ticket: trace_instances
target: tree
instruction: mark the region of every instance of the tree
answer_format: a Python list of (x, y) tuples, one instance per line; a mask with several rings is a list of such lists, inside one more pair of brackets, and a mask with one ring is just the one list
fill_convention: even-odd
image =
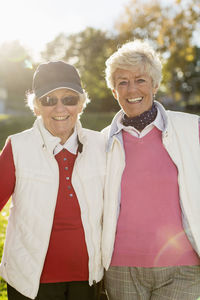
[(24, 97), (25, 99), (25, 91), (31, 88), (32, 77), (33, 73), (31, 60), (25, 48), (21, 46), (18, 41), (14, 41), (9, 43), (5, 43), (0, 46), (0, 82), (1, 86), (5, 88), (8, 94), (7, 107), (8, 108), (16, 110), (21, 110), (25, 108)]
[(61, 48), (65, 50), (65, 54), (60, 56), (59, 58), (75, 65), (78, 69), (80, 73), (83, 85), (89, 96), (91, 103), (88, 107), (88, 111), (111, 111), (120, 109), (117, 102), (113, 100), (110, 90), (106, 86), (104, 77), (105, 63), (106, 59), (115, 51), (118, 43), (118, 40), (110, 36), (105, 32), (91, 28), (86, 28), (85, 30), (79, 33), (68, 36), (60, 35), (53, 41), (47, 45), (46, 51), (42, 53), (43, 57), (50, 59), (55, 56), (55, 49)]
[(57, 60), (62, 59), (65, 55), (66, 49), (67, 49), (69, 45), (68, 44), (69, 42), (67, 37), (64, 33), (60, 33), (59, 35), (55, 37), (55, 39), (46, 44), (46, 46), (45, 50), (41, 52), (41, 56), (45, 61), (50, 60)]
[(174, 96), (177, 91), (181, 93), (184, 101), (188, 101), (188, 96), (196, 89), (195, 82), (190, 80), (190, 78), (195, 72), (196, 65), (199, 59), (197, 48), (194, 42), (194, 32), (198, 30), (200, 23), (200, 4), (195, 0), (174, 0), (174, 5), (166, 4), (158, 0), (152, 1), (131, 0), (129, 4), (125, 8), (124, 14), (116, 24), (116, 28), (124, 41), (136, 38), (149, 39), (153, 43), (155, 48), (161, 53), (164, 65), (163, 72), (164, 77), (163, 82), (168, 91)]

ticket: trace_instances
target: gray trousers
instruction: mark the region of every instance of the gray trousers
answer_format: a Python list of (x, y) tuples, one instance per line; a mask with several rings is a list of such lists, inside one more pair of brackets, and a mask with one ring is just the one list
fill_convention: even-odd
[(200, 266), (183, 266), (161, 267), (148, 268), (128, 267), (114, 267), (109, 268), (105, 275), (105, 288), (108, 294), (109, 300), (200, 300)]

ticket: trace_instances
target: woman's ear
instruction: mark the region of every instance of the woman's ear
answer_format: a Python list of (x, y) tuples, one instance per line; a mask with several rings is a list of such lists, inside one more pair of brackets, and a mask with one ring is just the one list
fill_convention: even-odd
[(78, 112), (80, 115), (83, 111), (83, 104), (82, 102), (79, 106)]
[(153, 94), (155, 95), (157, 93), (158, 89), (158, 85), (157, 84), (154, 88), (153, 86)]
[(40, 116), (41, 115), (40, 110), (38, 107), (34, 107), (34, 113), (36, 116)]
[(112, 89), (112, 93), (115, 99), (118, 100), (117, 93), (115, 89)]
[(40, 109), (40, 104), (38, 99), (35, 99), (34, 104), (33, 110), (35, 115), (38, 116), (42, 115), (41, 114)]

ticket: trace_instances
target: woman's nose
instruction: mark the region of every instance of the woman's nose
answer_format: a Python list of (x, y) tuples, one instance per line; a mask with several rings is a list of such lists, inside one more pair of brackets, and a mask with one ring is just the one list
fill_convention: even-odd
[(129, 92), (132, 91), (136, 90), (137, 86), (135, 82), (134, 81), (130, 81), (128, 86), (128, 90)]
[(67, 107), (62, 103), (61, 99), (57, 99), (57, 104), (56, 102), (55, 109), (58, 111), (62, 110)]

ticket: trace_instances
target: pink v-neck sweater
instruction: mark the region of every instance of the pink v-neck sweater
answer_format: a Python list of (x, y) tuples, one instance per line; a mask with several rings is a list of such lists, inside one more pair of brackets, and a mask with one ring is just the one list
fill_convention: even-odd
[(181, 212), (179, 201), (178, 172), (175, 165), (169, 156), (162, 143), (162, 133), (156, 127), (141, 139), (137, 138), (123, 131), (123, 137), (126, 159), (126, 166), (122, 177), (121, 188), (121, 205), (117, 228), (114, 250), (111, 265), (116, 266), (155, 267), (184, 265), (199, 265), (200, 261), (183, 231)]

